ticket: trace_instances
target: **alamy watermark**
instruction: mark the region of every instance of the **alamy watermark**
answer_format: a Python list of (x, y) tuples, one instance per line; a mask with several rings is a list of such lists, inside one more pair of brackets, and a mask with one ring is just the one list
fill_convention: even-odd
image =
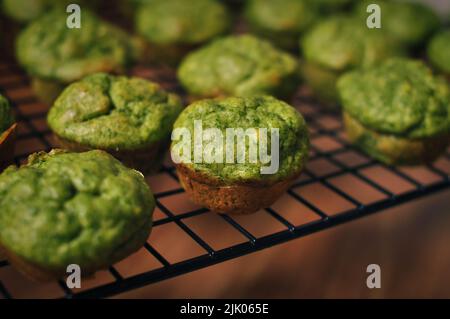
[(366, 12), (371, 14), (367, 17), (366, 22), (366, 24), (369, 29), (379, 29), (382, 27), (381, 22), (381, 9), (379, 5), (377, 4), (369, 4), (367, 7)]
[(67, 28), (72, 29), (80, 29), (81, 27), (81, 7), (77, 4), (69, 4), (66, 8), (66, 13), (70, 13), (67, 18), (66, 21)]
[[(172, 160), (176, 163), (206, 163), (210, 164), (215, 163), (241, 164), (246, 163), (261, 163), (260, 174), (274, 174), (278, 172), (279, 168), (279, 128), (270, 128), (270, 135), (268, 128), (226, 128), (224, 137), (223, 130), (216, 128), (209, 128), (203, 129), (203, 124), (201, 120), (195, 120), (194, 124), (193, 137), (189, 128), (177, 128), (172, 131), (172, 140), (173, 144), (171, 150)], [(270, 155), (268, 153), (270, 144)]]
[(81, 268), (79, 265), (75, 264), (71, 264), (67, 266), (66, 271), (68, 275), (66, 279), (66, 286), (71, 289), (77, 288), (81, 288)]
[(369, 289), (376, 289), (374, 288), (380, 289), (381, 287), (381, 267), (377, 264), (369, 264), (366, 269), (366, 272), (370, 274), (367, 278), (366, 280), (366, 284)]

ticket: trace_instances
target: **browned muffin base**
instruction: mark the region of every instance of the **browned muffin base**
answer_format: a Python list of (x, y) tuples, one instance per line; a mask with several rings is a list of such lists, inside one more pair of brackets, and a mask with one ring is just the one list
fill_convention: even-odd
[[(17, 255), (4, 247), (0, 243), (0, 255), (4, 255), (11, 265), (19, 272), (27, 278), (34, 282), (38, 283), (42, 283), (57, 280), (67, 275), (65, 271), (60, 270), (56, 270), (46, 269), (28, 261)], [(93, 276), (96, 272), (103, 269), (107, 269), (110, 265), (106, 264), (95, 269), (89, 269), (81, 268), (81, 278), (89, 278)]]
[(0, 243), (0, 254), (4, 255), (9, 262), (21, 273), (31, 280), (37, 282), (46, 282), (60, 277), (59, 274), (56, 274), (53, 272), (42, 268), (25, 260), (7, 249), (2, 245)]
[(198, 46), (192, 45), (182, 44), (162, 45), (154, 44), (150, 43), (145, 40), (141, 40), (145, 43), (141, 62), (148, 64), (164, 64), (172, 67), (176, 67), (187, 54)]
[[(4, 254), (6, 258), (13, 267), (17, 270), (23, 275), (30, 280), (37, 283), (43, 283), (52, 281), (57, 280), (64, 277), (67, 273), (60, 271), (54, 271), (47, 269), (45, 269), (27, 261), (19, 256), (6, 249), (0, 245), (0, 254)], [(96, 271), (104, 269), (108, 269), (109, 265), (105, 265), (97, 270), (87, 270), (83, 268), (81, 270), (81, 278), (86, 279), (94, 277)]]
[[(157, 172), (160, 168), (169, 143), (168, 141), (161, 141), (141, 149), (131, 150), (120, 150), (102, 149), (121, 161), (126, 166), (137, 170), (145, 175), (149, 175)], [(52, 134), (56, 144), (61, 148), (77, 152), (85, 152), (93, 149), (93, 148), (69, 141), (55, 134)]]
[[(280, 86), (279, 92), (267, 93), (268, 95), (272, 95), (283, 101), (290, 103), (296, 96), (298, 87), (299, 76), (295, 74), (290, 77), (284, 79)], [(233, 96), (233, 94), (229, 94), (219, 89), (214, 90), (216, 91), (211, 91), (210, 94), (201, 95), (189, 93), (186, 98), (187, 103), (191, 104), (198, 101), (206, 99), (222, 99), (228, 97)]]
[[(8, 249), (0, 243), (0, 256), (5, 256), (12, 266), (27, 278), (35, 282), (48, 282), (62, 278), (67, 275), (66, 269), (55, 269), (42, 267), (23, 258)], [(107, 268), (111, 265), (116, 263), (139, 250), (142, 247), (133, 244), (137, 240), (143, 244), (148, 236), (142, 237), (142, 231), (138, 231), (132, 235), (128, 241), (123, 244), (111, 258), (108, 262), (103, 262), (87, 267), (80, 265), (81, 271), (81, 278), (86, 279), (94, 276), (96, 272)]]
[(193, 202), (214, 212), (219, 213), (241, 215), (245, 215), (254, 213), (264, 208), (269, 207), (285, 192), (286, 192), (299, 175), (298, 173), (283, 181), (271, 185), (259, 184), (249, 184), (223, 185), (213, 181), (209, 181), (203, 177), (198, 175), (184, 165), (177, 164), (176, 169), (181, 184)]
[(56, 81), (41, 79), (34, 76), (31, 80), (31, 86), (34, 93), (38, 100), (47, 105), (51, 106), (63, 90), (66, 85), (61, 82)]
[(349, 141), (366, 153), (376, 159), (389, 165), (417, 165), (433, 163), (446, 149), (450, 141), (450, 135), (446, 134), (435, 136), (415, 139), (380, 133), (367, 128), (345, 111), (343, 111), (343, 118), (347, 136)]
[(0, 172), (5, 168), (12, 163), (14, 155), (14, 149), (16, 138), (17, 124), (13, 124), (7, 131), (0, 135)]

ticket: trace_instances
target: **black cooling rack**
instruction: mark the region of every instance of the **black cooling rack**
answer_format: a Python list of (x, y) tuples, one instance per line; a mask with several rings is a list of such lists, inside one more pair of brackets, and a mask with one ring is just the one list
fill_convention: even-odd
[[(67, 288), (63, 280), (55, 283), (43, 284), (32, 283), (14, 271), (7, 261), (0, 259), (0, 298), (43, 297), (71, 298), (108, 297), (245, 255), (362, 217), (450, 187), (450, 150), (432, 165), (412, 168), (396, 168), (387, 166), (368, 158), (347, 144), (339, 116), (328, 112), (315, 103), (305, 88), (300, 88), (297, 96), (292, 102), (304, 115), (309, 125), (312, 145), (309, 163), (305, 171), (292, 187), (275, 205), (252, 216), (240, 217), (213, 214), (190, 203), (179, 184), (172, 164), (167, 159), (160, 173), (147, 179), (155, 193), (157, 204), (153, 231), (146, 245), (138, 253), (83, 282), (83, 289), (74, 291)], [(36, 101), (30, 88), (27, 76), (13, 63), (4, 59), (0, 64), (0, 89), (12, 101), (19, 125), (18, 138), (15, 156), (16, 163), (22, 163), (30, 153), (42, 150), (50, 150), (53, 144), (51, 133), (46, 124), (47, 107)], [(131, 74), (159, 82), (165, 88), (182, 94), (171, 70), (160, 68), (137, 67)]]

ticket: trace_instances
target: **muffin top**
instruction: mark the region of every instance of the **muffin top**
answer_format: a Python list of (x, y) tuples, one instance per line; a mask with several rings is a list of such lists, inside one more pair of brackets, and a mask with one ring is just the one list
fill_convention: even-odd
[(357, 19), (352, 17), (339, 15), (327, 19), (314, 26), (304, 37), (301, 42), (302, 50), (307, 61), (335, 71), (344, 71), (356, 67), (364, 67), (372, 65), (381, 61), (388, 57), (400, 54), (398, 49), (390, 38), (382, 34), (379, 30), (367, 28), (366, 24)]
[(48, 115), (48, 122), (53, 131), (61, 137), (74, 142), (94, 148), (113, 150), (131, 150), (141, 148), (161, 140), (170, 135), (173, 123), (182, 108), (180, 100), (176, 95), (167, 93), (158, 84), (139, 78), (130, 78), (122, 76), (113, 76), (102, 73), (98, 73), (87, 77), (68, 86), (55, 102)]
[(127, 168), (107, 153), (97, 150), (84, 153), (68, 153), (61, 151), (44, 152), (31, 155), (27, 164), (20, 167), (11, 166), (0, 175), (0, 241), (5, 248), (31, 263), (57, 269), (72, 263), (82, 264), (88, 266), (111, 260), (131, 243), (140, 232), (148, 234), (152, 221), (152, 213), (155, 205), (153, 196), (142, 175), (136, 171)]
[(272, 32), (287, 32), (295, 34), (299, 34), (312, 24), (318, 17), (318, 11), (317, 0), (250, 0), (246, 2), (245, 15), (247, 20), (252, 27), (263, 32), (265, 31)]
[(442, 71), (446, 73), (450, 73), (450, 28), (437, 34), (433, 37), (428, 47), (428, 56), (433, 65)]
[(216, 40), (202, 48), (189, 54), (183, 61), (178, 70), (178, 77), (184, 87), (193, 95), (206, 96), (234, 95), (241, 96), (260, 94), (269, 94), (276, 95), (287, 78), (296, 76), (298, 69), (298, 63), (294, 57), (277, 49), (268, 42), (249, 35), (242, 35), (238, 36), (231, 36)]
[(43, 78), (56, 80), (67, 83), (77, 80), (86, 75), (97, 72), (108, 72), (121, 71), (137, 58), (139, 51), (137, 43), (128, 35), (121, 30), (101, 20), (87, 10), (83, 9), (80, 29), (69, 29), (66, 24), (67, 14), (62, 10), (54, 10), (34, 21), (23, 30), (18, 38), (16, 46), (16, 54), (19, 62), (31, 75)]
[[(306, 124), (301, 114), (288, 104), (270, 96), (248, 97), (232, 97), (221, 99), (202, 100), (194, 103), (187, 107), (181, 114), (174, 125), (174, 129), (180, 128), (189, 130), (191, 134), (190, 153), (182, 163), (199, 174), (211, 180), (227, 184), (242, 183), (273, 183), (295, 175), (300, 172), (308, 155), (309, 141)], [(271, 164), (261, 163), (261, 156), (254, 162), (249, 161), (249, 142), (246, 138), (245, 147), (245, 159), (244, 163), (237, 161), (238, 151), (234, 152), (234, 160), (226, 160), (227, 147), (233, 147), (233, 144), (227, 146), (227, 129), (240, 129), (246, 130), (263, 128), (267, 129), (267, 135), (258, 134), (257, 139), (260, 149), (263, 138), (267, 137), (267, 154), (271, 155), (271, 128), (277, 128), (279, 132), (279, 170), (273, 174), (261, 174), (261, 168)], [(198, 145), (195, 141), (196, 136), (194, 131), (195, 123), (200, 119), (203, 132), (209, 128), (216, 128), (223, 134), (222, 148), (219, 141), (216, 148), (223, 151), (222, 163), (218, 161), (211, 163), (204, 161), (196, 163), (194, 149)], [(171, 148), (173, 157), (176, 145), (185, 145), (179, 140), (173, 139)], [(203, 151), (208, 148), (207, 144), (203, 143)], [(239, 143), (237, 138), (235, 143)]]
[(217, 0), (150, 0), (142, 3), (138, 8), (136, 12), (135, 27), (138, 33), (143, 36), (152, 43), (161, 44), (196, 44), (204, 42), (212, 38), (225, 32), (230, 26), (230, 16), (225, 6)]
[(3, 97), (0, 93), (0, 135), (8, 129), (13, 124), (14, 120), (9, 103), (5, 97)]
[(382, 25), (380, 31), (384, 32), (398, 41), (406, 45), (413, 46), (422, 43), (440, 24), (439, 18), (432, 9), (425, 5), (420, 3), (409, 2), (394, 0), (366, 0), (360, 2), (355, 9), (357, 13), (365, 22), (369, 14), (366, 12), (368, 4), (378, 4), (381, 9), (381, 21)]
[(448, 85), (444, 79), (433, 75), (431, 71), (423, 62), (413, 60), (396, 58), (388, 60), (377, 66), (364, 70), (357, 70), (344, 75), (338, 80), (338, 87), (343, 107), (350, 115), (369, 128), (383, 133), (399, 135), (414, 138), (428, 137), (443, 134), (448, 134), (450, 130), (450, 91)]

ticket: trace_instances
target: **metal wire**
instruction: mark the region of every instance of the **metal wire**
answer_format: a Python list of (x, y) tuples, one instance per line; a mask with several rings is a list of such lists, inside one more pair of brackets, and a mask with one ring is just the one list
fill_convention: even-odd
[[(175, 213), (164, 204), (166, 200), (183, 193), (181, 186), (155, 194), (158, 209), (165, 215), (154, 222), (154, 228), (170, 225), (175, 225), (200, 247), (203, 252), (200, 256), (196, 256), (172, 263), (165, 257), (166, 251), (159, 251), (148, 242), (144, 247), (148, 258), (153, 258), (159, 263), (160, 267), (126, 278), (113, 266), (107, 269), (114, 281), (79, 292), (68, 289), (61, 279), (58, 284), (66, 298), (107, 297), (167, 279), (264, 249), (338, 225), (427, 195), (450, 187), (449, 170), (445, 171), (435, 165), (430, 165), (424, 168), (439, 178), (432, 183), (423, 183), (404, 171), (381, 164), (374, 160), (369, 159), (349, 145), (342, 136), (343, 130), (342, 125), (334, 125), (330, 128), (323, 124), (326, 119), (341, 123), (338, 115), (326, 112), (307, 95), (300, 93), (293, 104), (301, 110), (311, 128), (312, 154), (309, 161), (323, 160), (335, 167), (335, 171), (321, 175), (307, 167), (302, 178), (295, 183), (287, 193), (290, 198), (315, 214), (315, 219), (301, 224), (295, 224), (285, 216), (284, 212), (272, 207), (263, 211), (281, 224), (285, 229), (260, 237), (253, 234), (234, 218), (226, 215), (219, 215), (223, 221), (243, 236), (244, 242), (220, 249), (215, 249), (186, 222), (204, 214), (212, 214), (203, 208)], [(24, 112), (21, 106), (38, 102), (29, 93), (29, 84), (26, 75), (12, 62), (0, 62), (0, 89), (12, 102), (21, 129), (17, 142), (26, 145), (31, 140), (39, 141), (41, 150), (51, 150), (52, 142), (49, 136), (51, 132), (45, 124), (46, 110), (34, 112)], [(318, 204), (302, 195), (302, 190), (313, 185), (319, 185), (350, 204), (351, 208), (333, 215), (320, 208)], [(334, 179), (350, 175), (383, 195), (383, 199), (367, 204), (332, 183)], [(139, 67), (131, 73), (159, 82), (164, 88), (183, 94), (177, 85), (171, 71), (163, 68), (149, 68)], [(405, 192), (393, 191), (364, 174), (364, 171), (375, 167), (386, 170), (411, 186), (411, 190)], [(350, 165), (337, 158), (346, 153), (355, 154), (365, 159), (363, 163)], [(0, 297), (9, 298), (17, 297), (9, 289), (0, 273)], [(15, 162), (18, 164), (24, 161), (29, 153), (37, 150), (21, 147), (16, 151)], [(160, 172), (178, 184), (178, 180), (173, 166), (167, 165)], [(314, 142), (325, 139), (337, 146), (332, 149), (324, 149)], [(0, 270), (10, 267), (9, 262), (0, 260)], [(448, 150), (442, 159), (450, 163), (450, 154)], [(16, 94), (23, 89), (26, 94)]]

